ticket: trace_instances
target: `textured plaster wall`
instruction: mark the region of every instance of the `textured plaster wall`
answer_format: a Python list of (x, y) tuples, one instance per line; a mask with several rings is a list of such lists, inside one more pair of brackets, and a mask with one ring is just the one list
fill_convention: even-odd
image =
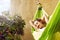
[[(11, 0), (11, 15), (13, 16), (15, 14), (21, 15), (24, 20), (25, 20), (26, 24), (25, 28), (24, 29), (24, 36), (22, 36), (22, 40), (34, 40), (32, 35), (31, 32), (31, 25), (30, 27), (29, 20), (31, 20), (32, 19), (37, 7), (36, 2), (38, 0)], [(59, 0), (39, 0), (39, 1), (42, 5), (45, 11), (46, 11), (50, 16), (53, 11), (58, 1)]]

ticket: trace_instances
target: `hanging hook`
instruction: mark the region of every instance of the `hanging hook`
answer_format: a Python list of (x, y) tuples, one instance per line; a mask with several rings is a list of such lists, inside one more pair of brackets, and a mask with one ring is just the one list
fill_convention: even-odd
[(36, 4), (39, 4), (40, 3), (39, 0), (36, 0)]
[(42, 5), (39, 0), (35, 0), (37, 5), (39, 6), (37, 6), (38, 8), (36, 9), (40, 9), (38, 10), (42, 9)]
[(39, 5), (37, 4), (42, 4), (38, 1), (40, 0), (36, 0), (36, 4)]

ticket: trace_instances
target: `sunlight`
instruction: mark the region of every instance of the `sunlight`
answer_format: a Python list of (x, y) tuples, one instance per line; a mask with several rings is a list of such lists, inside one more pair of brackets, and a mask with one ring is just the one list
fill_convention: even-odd
[(10, 0), (0, 0), (0, 12), (0, 16), (2, 13), (1, 12), (6, 11), (8, 11), (10, 8)]

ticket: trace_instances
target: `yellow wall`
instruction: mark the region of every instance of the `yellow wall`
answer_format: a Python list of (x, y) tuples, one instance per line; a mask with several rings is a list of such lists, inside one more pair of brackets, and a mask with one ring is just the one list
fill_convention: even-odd
[[(36, 0), (11, 0), (11, 15), (17, 14), (22, 16), (26, 23), (26, 25), (24, 29), (24, 36), (22, 36), (22, 40), (34, 40), (31, 34), (31, 28), (30, 30), (31, 27), (29, 23), (29, 20), (32, 20), (34, 14), (36, 10), (37, 5), (36, 4)], [(58, 1), (59, 0), (40, 0), (39, 2), (41, 3), (46, 12), (47, 12), (50, 16), (55, 7)]]

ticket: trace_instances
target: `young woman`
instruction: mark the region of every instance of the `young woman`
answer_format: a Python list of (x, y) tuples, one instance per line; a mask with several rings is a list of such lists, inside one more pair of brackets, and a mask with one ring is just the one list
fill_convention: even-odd
[(35, 29), (41, 29), (45, 27), (48, 21), (48, 17), (45, 13), (42, 17), (43, 18), (39, 18), (35, 20), (30, 20), (30, 25)]

